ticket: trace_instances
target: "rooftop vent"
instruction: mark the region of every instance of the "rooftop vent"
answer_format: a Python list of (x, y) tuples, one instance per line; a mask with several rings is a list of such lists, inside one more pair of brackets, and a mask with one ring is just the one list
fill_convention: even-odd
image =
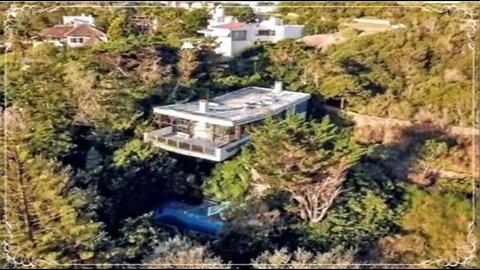
[(276, 93), (278, 93), (282, 92), (283, 88), (283, 83), (280, 81), (276, 81), (274, 85), (274, 89), (272, 90)]
[(204, 113), (208, 112), (208, 101), (204, 99), (200, 100), (199, 101), (199, 111), (200, 113)]

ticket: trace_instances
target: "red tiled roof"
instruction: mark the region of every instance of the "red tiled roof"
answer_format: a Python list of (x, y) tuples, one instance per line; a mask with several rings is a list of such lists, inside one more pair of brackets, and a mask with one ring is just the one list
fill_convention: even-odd
[(44, 29), (41, 33), (42, 36), (47, 36), (57, 38), (66, 36), (66, 33), (70, 32), (75, 26), (73, 25), (57, 25), (55, 26), (50, 28)]
[(69, 36), (76, 37), (99, 37), (107, 35), (93, 26), (86, 24), (81, 24), (79, 25), (57, 25), (46, 29), (41, 32), (41, 35), (51, 37), (57, 38), (61, 38)]
[(67, 33), (67, 36), (78, 37), (95, 37), (106, 36), (106, 34), (101, 31), (93, 26), (86, 24), (79, 24), (81, 25), (77, 25), (74, 29)]
[(233, 23), (230, 23), (214, 26), (214, 28), (228, 29), (233, 30), (231, 29), (236, 29), (241, 28), (245, 26), (245, 24), (243, 23), (231, 22)]

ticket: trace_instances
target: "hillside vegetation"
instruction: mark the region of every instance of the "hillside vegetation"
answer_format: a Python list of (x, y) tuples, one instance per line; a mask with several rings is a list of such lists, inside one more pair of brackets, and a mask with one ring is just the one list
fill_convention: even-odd
[[(0, 265), (11, 268), (19, 261), (31, 262), (41, 268), (61, 267), (51, 262), (70, 264), (104, 264), (104, 268), (115, 268), (114, 264), (161, 264), (172, 269), (177, 265), (208, 264), (215, 268), (238, 268), (237, 264), (249, 264), (255, 268), (275, 267), (292, 268), (315, 264), (342, 264), (349, 268), (359, 268), (358, 264), (418, 264), (426, 260), (462, 260), (460, 267), (479, 267), (479, 252), (470, 249), (479, 232), (468, 230), (474, 216), (473, 189), (480, 188), (470, 176), (447, 180), (434, 172), (440, 168), (470, 173), (473, 166), (471, 151), (472, 139), (448, 135), (445, 130), (448, 125), (472, 126), (475, 108), (472, 96), (472, 53), (468, 48), (464, 18), (456, 13), (437, 13), (414, 9), (369, 7), (359, 8), (307, 8), (305, 3), (284, 3), (277, 13), (287, 21), (307, 24), (308, 34), (331, 33), (343, 29), (339, 22), (362, 16), (375, 16), (405, 24), (407, 28), (363, 36), (353, 30), (347, 40), (321, 51), (294, 40), (284, 40), (275, 44), (257, 44), (229, 60), (215, 54), (213, 41), (198, 36), (195, 31), (206, 26), (209, 13), (204, 9), (190, 10), (148, 7), (134, 8), (63, 8), (43, 13), (21, 12), (13, 26), (12, 50), (0, 54), (2, 110), (1, 137), (7, 144), (1, 157), (4, 166), (0, 170), (6, 181), (0, 185), (0, 237), (9, 253), (0, 253)], [(271, 118), (250, 130), (252, 138), (239, 155), (218, 164), (170, 153), (143, 142), (142, 133), (154, 129), (152, 107), (219, 95), (247, 85), (270, 87), (280, 79), (289, 90), (312, 93), (307, 119), (291, 114), (283, 121)], [(225, 214), (226, 230), (216, 242), (191, 232), (180, 235), (153, 224), (152, 212), (163, 200), (172, 197), (196, 203), (206, 198), (233, 203)], [(99, 28), (111, 35), (109, 42), (86, 48), (59, 48), (46, 44), (32, 48), (27, 42), (45, 27), (59, 23), (62, 15), (83, 13), (95, 16)], [(324, 104), (341, 104), (349, 110), (371, 115), (418, 121), (417, 126), (395, 130), (360, 129), (340, 114), (328, 113)], [(158, 18), (160, 27), (152, 32), (139, 32), (129, 21), (134, 14)], [(180, 50), (183, 38), (201, 40), (201, 47), (189, 50)], [(242, 15), (242, 20), (252, 20), (250, 11), (232, 8), (229, 12)], [(0, 5), (2, 21), (9, 3)], [(37, 4), (51, 8), (59, 3), (51, 2)], [(438, 263), (417, 266), (442, 268)]]

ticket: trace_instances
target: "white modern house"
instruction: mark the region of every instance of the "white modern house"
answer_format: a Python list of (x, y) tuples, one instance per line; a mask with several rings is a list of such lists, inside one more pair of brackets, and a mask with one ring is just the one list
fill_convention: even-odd
[(144, 133), (144, 140), (162, 149), (180, 154), (213, 161), (220, 162), (236, 154), (240, 149), (250, 138), (246, 130), (247, 126), (259, 124), (269, 115), (284, 118), (287, 112), (298, 113), (305, 117), (310, 94), (282, 90), (282, 82), (276, 82), (274, 88), (248, 87), (207, 100), (182, 104), (175, 104), (153, 108), (159, 129)]
[(229, 16), (225, 16), (223, 8), (217, 6), (207, 28), (197, 32), (209, 37), (214, 37), (219, 45), (216, 52), (230, 58), (240, 51), (255, 44), (257, 42), (276, 42), (283, 39), (290, 38), (301, 38), (304, 26), (302, 25), (285, 25), (281, 19), (274, 17), (272, 17), (268, 20), (256, 23), (240, 23), (235, 17)]
[[(94, 18), (90, 15), (87, 16), (82, 14), (81, 16), (63, 16), (63, 23), (43, 30), (40, 34), (42, 37), (44, 42), (50, 42), (57, 46), (79, 47), (92, 45), (101, 42), (106, 42), (108, 39), (107, 35), (96, 27)], [(43, 42), (41, 42), (35, 42), (34, 45), (35, 46)]]

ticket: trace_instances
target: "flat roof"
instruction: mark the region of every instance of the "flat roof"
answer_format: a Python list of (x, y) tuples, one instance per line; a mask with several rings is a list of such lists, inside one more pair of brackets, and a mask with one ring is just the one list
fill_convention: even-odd
[(212, 124), (224, 126), (235, 126), (252, 122), (265, 118), (266, 115), (279, 113), (287, 108), (307, 100), (310, 98), (310, 94), (283, 90), (279, 92), (275, 92), (272, 88), (250, 87), (247, 87), (219, 96), (213, 98), (208, 102), (209, 108), (207, 112), (203, 113), (199, 111), (199, 101), (180, 104), (175, 104), (164, 106), (154, 107), (154, 113), (196, 121), (201, 121)]

